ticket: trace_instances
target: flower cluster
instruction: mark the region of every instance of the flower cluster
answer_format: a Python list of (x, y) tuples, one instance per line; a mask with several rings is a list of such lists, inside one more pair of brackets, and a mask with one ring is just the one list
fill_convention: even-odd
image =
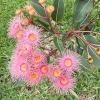
[[(47, 62), (47, 58), (45, 53), (39, 49), (39, 48), (41, 41), (41, 34), (42, 32), (40, 28), (31, 24), (28, 24), (28, 19), (19, 15), (18, 15), (13, 18), (12, 19), (9, 25), (8, 34), (9, 37), (14, 38), (17, 40), (17, 44), (16, 48), (13, 53), (9, 66), (9, 69), (12, 79), (15, 81), (19, 80), (24, 82), (29, 85), (36, 85), (40, 83), (44, 77), (48, 77), (49, 79), (52, 83), (56, 90), (57, 89), (58, 91), (67, 92), (68, 92), (74, 88), (75, 80), (74, 76), (73, 78), (73, 73), (79, 69), (80, 62), (77, 54), (71, 51), (67, 51), (67, 53), (58, 58), (58, 59), (55, 63), (51, 64), (48, 64)], [(32, 10), (30, 6), (29, 9), (31, 9)]]
[(78, 70), (79, 70), (80, 61), (78, 55), (75, 53), (71, 51), (66, 51), (68, 52), (61, 57), (59, 58), (58, 59), (56, 63), (52, 69), (50, 73), (51, 75), (50, 76), (51, 78), (50, 79), (52, 80), (53, 84), (53, 86), (61, 92), (66, 92), (67, 90), (67, 92), (73, 89), (75, 84), (75, 78), (73, 77), (73, 73)]

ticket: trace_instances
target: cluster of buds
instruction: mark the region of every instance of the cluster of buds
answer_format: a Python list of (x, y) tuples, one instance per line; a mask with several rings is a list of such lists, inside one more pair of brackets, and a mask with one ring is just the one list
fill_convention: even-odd
[[(15, 13), (16, 15), (20, 15), (23, 14), (23, 11), (27, 12), (30, 16), (38, 16), (38, 14), (34, 8), (31, 4), (27, 4), (24, 8), (25, 9), (17, 9)], [(45, 4), (46, 0), (39, 0), (38, 2), (43, 8), (44, 6), (45, 11), (50, 15), (53, 13), (54, 9), (55, 9), (53, 5), (51, 5), (45, 6)]]
[[(28, 85), (36, 85), (40, 83), (44, 77), (48, 77), (49, 79), (52, 83), (56, 90), (57, 89), (59, 91), (67, 92), (73, 89), (74, 87), (75, 82), (75, 78), (73, 77), (73, 73), (79, 69), (80, 61), (80, 60), (77, 54), (71, 51), (68, 51), (60, 57), (52, 64), (48, 64), (47, 61), (47, 55), (40, 49), (39, 48), (41, 41), (42, 36), (41, 34), (42, 32), (40, 28), (29, 23), (29, 22), (28, 18), (24, 17), (21, 15), (22, 11), (20, 9), (16, 11), (16, 15), (10, 22), (8, 32), (8, 36), (17, 40), (17, 45), (14, 51), (9, 65), (9, 69), (11, 76), (14, 81), (23, 81)], [(27, 6), (26, 8), (29, 14), (31, 15), (36, 14), (36, 12), (32, 6)], [(52, 6), (48, 6), (46, 9), (46, 11), (50, 14), (54, 11), (54, 7)], [(39, 0), (40, 5), (45, 3), (45, 0)]]
[(29, 14), (30, 16), (35, 15), (37, 15), (37, 13), (35, 9), (34, 9), (30, 4), (26, 6), (25, 9)]

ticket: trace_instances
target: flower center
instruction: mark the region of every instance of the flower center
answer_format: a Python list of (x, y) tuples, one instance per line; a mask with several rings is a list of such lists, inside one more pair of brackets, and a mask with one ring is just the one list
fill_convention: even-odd
[(21, 39), (23, 37), (23, 33), (24, 32), (20, 31), (16, 33), (16, 37), (19, 39)]
[(66, 67), (71, 67), (72, 65), (72, 60), (70, 59), (66, 59), (64, 63)]
[(44, 65), (44, 66), (41, 67), (41, 71), (44, 75), (45, 74), (48, 72), (48, 67)]
[(31, 35), (30, 33), (28, 37), (29, 41), (31, 41), (31, 42), (36, 40), (37, 39), (36, 35), (32, 33)]
[(42, 56), (40, 55), (34, 57), (35, 62), (41, 62), (42, 60)]
[(32, 74), (32, 78), (35, 79), (39, 78), (38, 77), (38, 73), (37, 72), (33, 72)]
[(55, 69), (53, 73), (53, 74), (55, 77), (59, 77), (61, 74), (61, 70), (59, 69)]
[(27, 70), (27, 66), (24, 62), (21, 66), (21, 71), (24, 72)]
[(60, 82), (63, 86), (64, 85), (68, 84), (68, 79), (64, 77), (61, 77)]

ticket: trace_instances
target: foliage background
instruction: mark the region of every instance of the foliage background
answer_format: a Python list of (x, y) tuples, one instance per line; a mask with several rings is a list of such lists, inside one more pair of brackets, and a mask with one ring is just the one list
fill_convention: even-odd
[[(16, 43), (13, 39), (9, 39), (7, 36), (7, 33), (8, 23), (11, 17), (14, 16), (16, 8), (22, 7), (25, 4), (26, 0), (0, 0), (0, 100), (78, 100), (71, 94), (60, 94), (53, 91), (49, 83), (48, 85), (48, 80), (47, 80), (38, 86), (34, 87), (28, 87), (23, 84), (21, 84), (13, 83), (10, 77), (10, 75), (8, 69), (8, 63), (10, 60), (11, 55)], [(76, 94), (80, 97), (80, 100), (100, 100), (100, 69), (98, 69), (92, 66), (88, 67), (90, 68), (81, 69), (79, 72), (75, 74), (77, 78), (77, 83), (75, 89)], [(72, 19), (72, 11), (74, 3), (74, 0), (65, 0), (65, 14), (63, 19), (62, 22), (63, 23), (60, 29), (63, 31), (67, 29), (68, 31), (71, 27), (71, 23), (70, 23)], [(94, 30), (97, 31), (100, 29), (100, 23), (96, 23), (94, 27)], [(47, 0), (48, 3), (51, 3), (52, 0)], [(95, 10), (94, 8), (93, 15), (95, 14)]]

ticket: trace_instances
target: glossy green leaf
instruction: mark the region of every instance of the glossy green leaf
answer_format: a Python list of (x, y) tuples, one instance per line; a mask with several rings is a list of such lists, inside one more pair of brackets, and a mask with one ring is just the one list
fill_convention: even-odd
[(88, 16), (88, 15), (92, 9), (93, 7), (93, 0), (76, 0), (75, 5), (74, 12), (74, 16), (73, 21), (74, 19), (74, 24), (77, 26), (81, 24), (87, 20)]
[(89, 67), (90, 66), (87, 60), (85, 60), (87, 59), (82, 56), (79, 56), (81, 63), (82, 66), (85, 67)]
[(35, 2), (31, 2), (32, 4), (32, 5), (39, 15), (43, 17), (46, 17), (46, 14), (44, 8), (42, 6)]
[(53, 13), (52, 12), (52, 16), (53, 20), (57, 21), (61, 20), (64, 14), (64, 1), (62, 0), (55, 0), (54, 3), (54, 7), (55, 9)]
[(93, 48), (89, 47), (88, 48), (88, 53), (90, 54), (93, 59), (93, 65), (97, 67), (100, 67), (100, 56), (98, 56)]
[(77, 52), (82, 55), (84, 49), (86, 49), (86, 46), (83, 42), (83, 41), (77, 38), (76, 37), (77, 48)]
[(62, 53), (63, 53), (64, 49), (62, 42), (59, 38), (60, 37), (55, 36), (54, 39), (54, 43), (58, 50)]
[(85, 39), (89, 42), (90, 42), (92, 46), (96, 48), (99, 47), (100, 47), (100, 44), (99, 40), (98, 42), (96, 38), (91, 35), (85, 35)]
[(85, 35), (85, 38), (88, 42), (95, 43), (95, 44), (98, 43), (97, 39), (91, 35)]
[(40, 18), (36, 20), (38, 21), (37, 22), (42, 25), (45, 29), (49, 31), (49, 23), (44, 20), (45, 19)]
[(78, 39), (79, 45), (81, 47), (85, 49), (86, 49), (86, 46), (82, 40)]

